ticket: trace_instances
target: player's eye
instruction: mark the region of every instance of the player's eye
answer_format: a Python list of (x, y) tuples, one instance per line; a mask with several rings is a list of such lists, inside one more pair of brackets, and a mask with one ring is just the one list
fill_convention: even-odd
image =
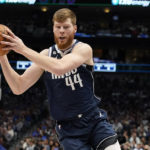
[(56, 26), (57, 30), (58, 29), (62, 28), (60, 26)]
[(70, 27), (68, 26), (64, 26), (64, 29), (68, 29)]

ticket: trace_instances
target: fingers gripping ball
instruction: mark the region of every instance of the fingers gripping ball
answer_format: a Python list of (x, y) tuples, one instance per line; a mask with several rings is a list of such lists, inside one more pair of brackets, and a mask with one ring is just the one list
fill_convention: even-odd
[[(3, 32), (4, 34), (8, 34), (6, 30), (8, 27), (2, 24), (0, 24), (0, 41), (4, 41), (5, 39), (6, 38), (2, 37)], [(0, 56), (2, 56), (8, 54), (9, 51), (5, 50), (3, 50), (1, 49), (5, 47), (6, 46), (0, 43)]]

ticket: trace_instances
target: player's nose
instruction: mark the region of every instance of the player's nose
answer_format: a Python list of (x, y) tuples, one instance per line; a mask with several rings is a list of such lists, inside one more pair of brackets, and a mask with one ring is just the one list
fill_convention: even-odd
[(62, 26), (60, 29), (61, 34), (63, 31), (64, 33), (64, 28)]

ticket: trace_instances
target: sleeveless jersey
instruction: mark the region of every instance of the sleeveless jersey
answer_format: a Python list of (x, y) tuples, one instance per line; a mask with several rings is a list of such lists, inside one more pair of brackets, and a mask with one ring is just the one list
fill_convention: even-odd
[[(52, 117), (56, 120), (60, 121), (69, 119), (74, 117), (78, 115), (79, 114), (86, 112), (93, 108), (97, 105), (98, 100), (95, 96), (93, 91), (93, 81), (92, 70), (93, 66), (86, 65), (82, 65), (72, 70), (64, 74), (65, 75), (58, 76), (52, 73), (50, 73), (46, 71), (45, 74), (45, 82), (46, 84), (48, 97), (50, 105), (50, 112)], [(53, 45), (53, 46), (49, 48), (49, 57), (54, 57), (52, 58), (60, 59), (64, 56), (61, 55), (66, 55), (71, 52), (73, 48), (79, 41), (75, 40), (74, 39), (74, 43), (71, 48), (63, 52), (60, 51), (57, 47), (57, 45)]]

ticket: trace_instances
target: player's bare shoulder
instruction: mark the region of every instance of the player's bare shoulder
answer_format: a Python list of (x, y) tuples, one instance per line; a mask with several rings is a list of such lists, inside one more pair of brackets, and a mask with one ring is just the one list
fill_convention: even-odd
[(91, 53), (92, 55), (92, 47), (88, 44), (83, 42), (79, 42), (78, 45), (77, 43), (73, 50), (73, 52), (78, 52), (83, 53), (81, 52), (86, 53), (90, 54)]
[(78, 55), (82, 56), (82, 57), (86, 58), (85, 64), (92, 65), (93, 65), (93, 52), (92, 48), (89, 44), (81, 42), (80, 42), (77, 44), (76, 45), (73, 50), (72, 52), (77, 54)]
[(47, 56), (48, 56), (49, 52), (49, 49), (45, 49), (41, 51), (40, 54)]

